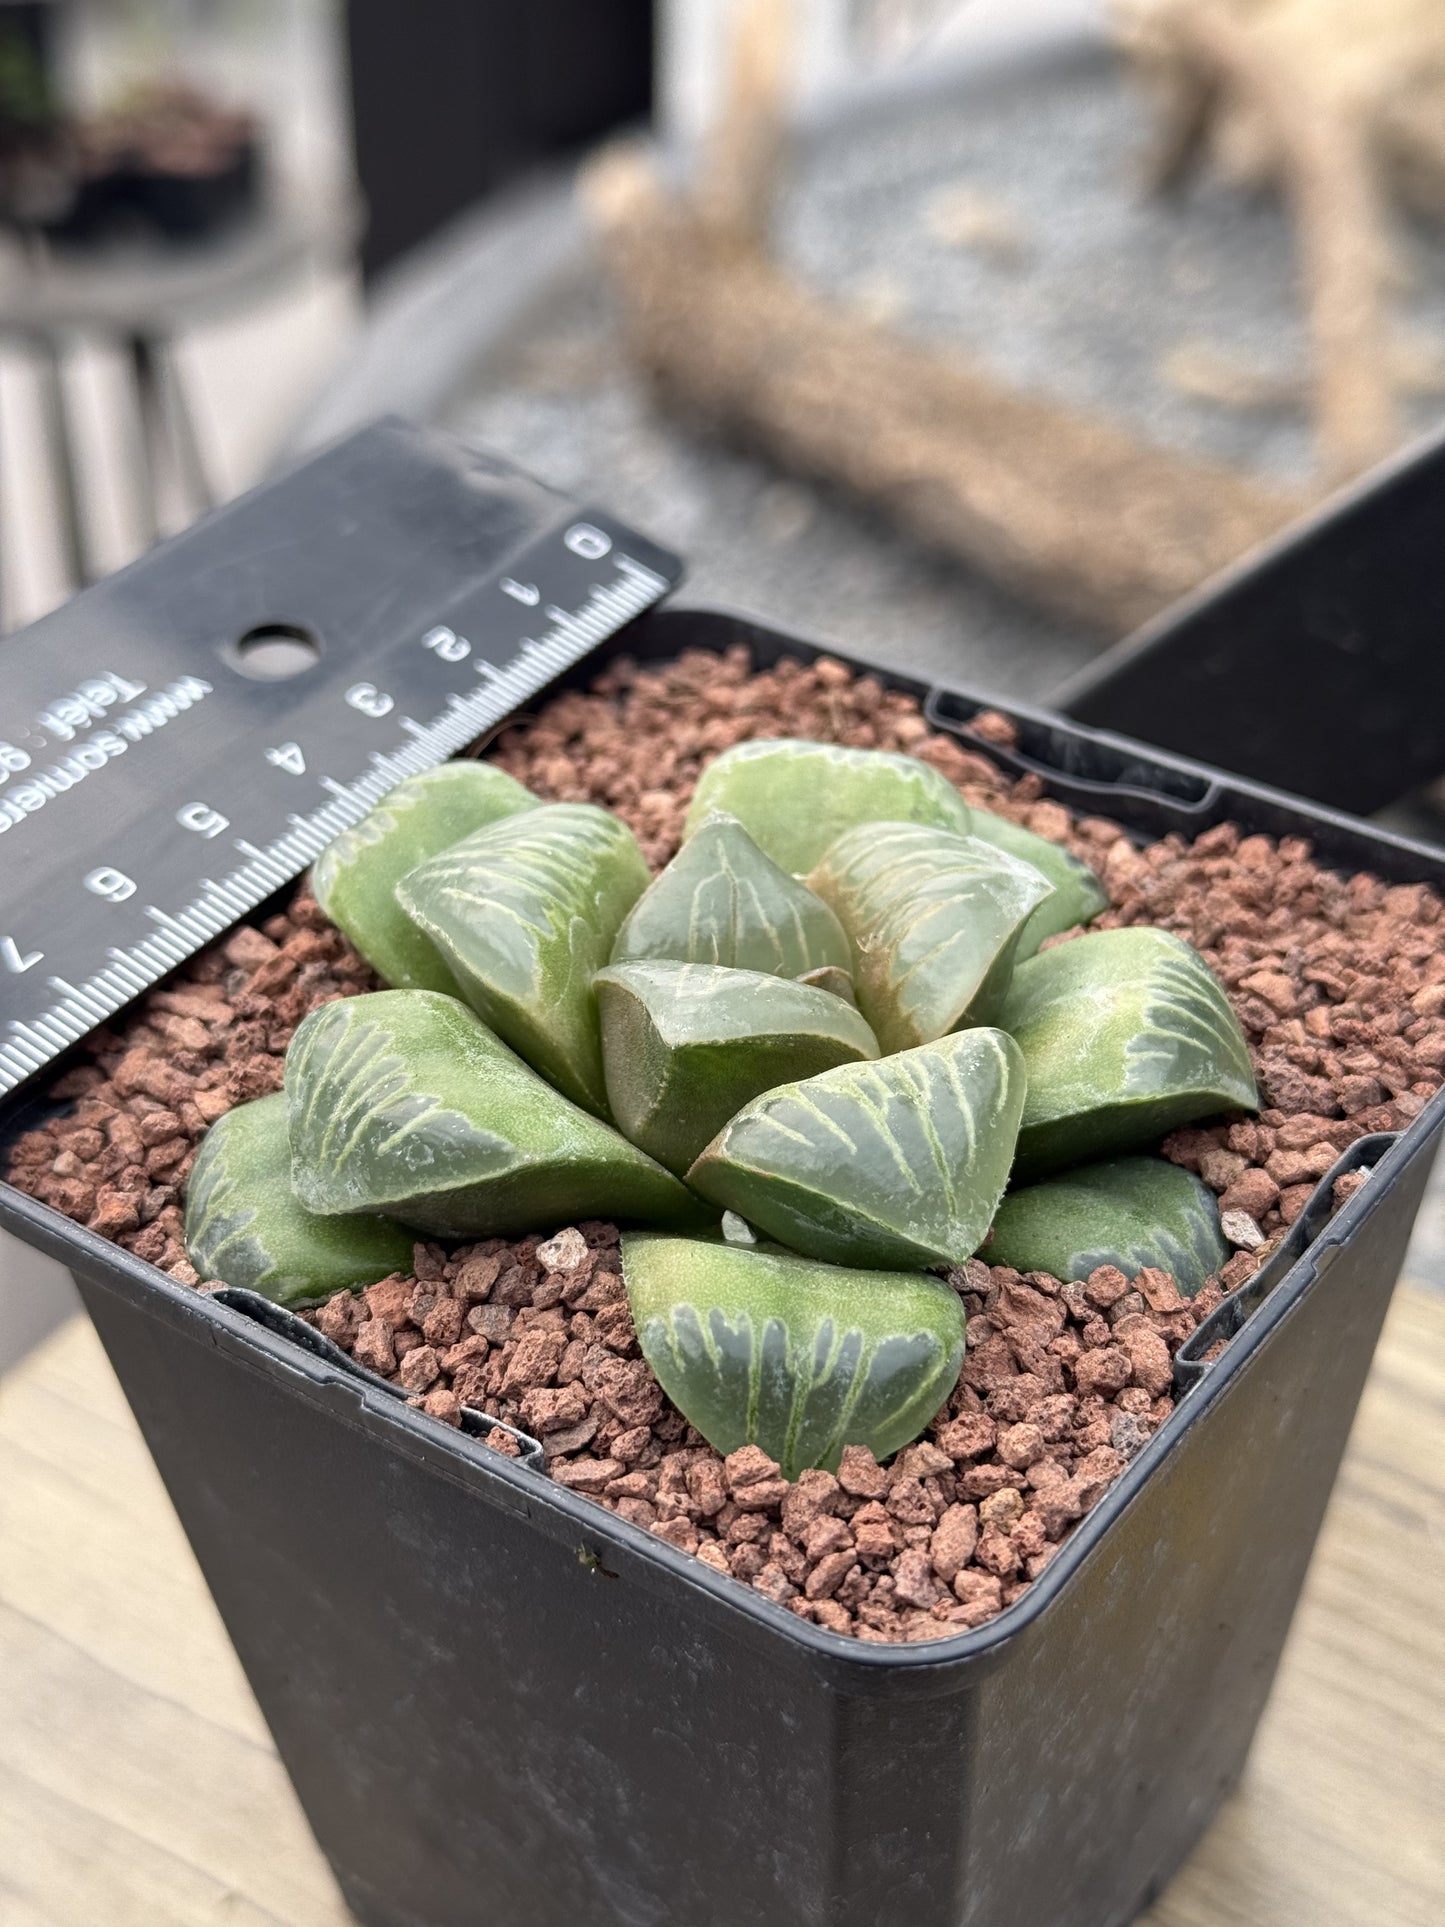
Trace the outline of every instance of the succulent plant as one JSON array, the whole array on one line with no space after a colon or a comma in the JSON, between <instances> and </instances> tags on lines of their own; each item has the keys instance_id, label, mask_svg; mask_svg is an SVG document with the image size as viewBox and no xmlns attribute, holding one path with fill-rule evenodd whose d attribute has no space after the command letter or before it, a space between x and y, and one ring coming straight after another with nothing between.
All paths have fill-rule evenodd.
<instances>
[{"instance_id":1,"label":"succulent plant","mask_svg":"<svg viewBox=\"0 0 1445 1927\"><path fill-rule=\"evenodd\" d=\"M1053 886L1052 894L1031 914L1019 936L1013 959L1018 963L1035 954L1045 938L1087 923L1108 907L1108 898L1092 868L1065 847L995 814L975 807L972 812L971 835L1037 868Z\"/></svg>"},{"instance_id":2,"label":"succulent plant","mask_svg":"<svg viewBox=\"0 0 1445 1927\"><path fill-rule=\"evenodd\" d=\"M1065 1281L1086 1279L1098 1266L1112 1265L1131 1277L1147 1266L1170 1271L1182 1293L1192 1297L1227 1260L1230 1251L1221 1231L1217 1199L1199 1177L1163 1159L1139 1155L1088 1165L1013 1191L1000 1205L986 1250L987 1261L1026 1272L1040 1271Z\"/></svg>"},{"instance_id":3,"label":"succulent plant","mask_svg":"<svg viewBox=\"0 0 1445 1927\"><path fill-rule=\"evenodd\" d=\"M317 866L319 900L397 987L321 1005L298 1026L286 1058L285 1093L229 1113L204 1141L189 1191L186 1240L197 1269L296 1303L369 1282L406 1263L412 1233L453 1240L513 1235L596 1217L631 1223L622 1261L643 1353L682 1412L722 1451L755 1442L792 1474L861 1442L882 1458L918 1434L951 1392L964 1354L961 1298L928 1270L962 1262L985 1245L991 1258L1066 1276L1102 1261L1167 1264L1190 1289L1223 1258L1213 1201L1195 1179L1141 1152L1178 1123L1254 1105L1249 1054L1220 986L1187 944L1150 928L1089 933L1031 955L1043 939L1088 921L1105 901L1094 874L1058 845L967 805L935 769L905 756L792 741L740 745L703 771L680 854L652 881L630 829L591 804L546 804L484 765L449 766L401 789ZM1005 1196L1006 1184L1078 1167Z\"/></svg>"},{"instance_id":4,"label":"succulent plant","mask_svg":"<svg viewBox=\"0 0 1445 1927\"><path fill-rule=\"evenodd\" d=\"M1147 1146L1180 1125L1219 1113L1257 1108L1257 1092L1246 1040L1222 990L1199 954L1177 936L1150 926L1094 932L1047 950L1016 967L997 1019L1018 1041L1027 1067L1028 1091L1018 1142L1016 1178Z\"/></svg>"},{"instance_id":5,"label":"succulent plant","mask_svg":"<svg viewBox=\"0 0 1445 1927\"><path fill-rule=\"evenodd\" d=\"M618 933L612 952L613 964L652 960L715 965L803 980L833 971L848 975L852 961L848 936L832 911L813 892L766 856L734 817L716 811L708 815L679 853L634 905Z\"/></svg>"},{"instance_id":6,"label":"succulent plant","mask_svg":"<svg viewBox=\"0 0 1445 1927\"><path fill-rule=\"evenodd\" d=\"M502 770L478 761L453 761L405 779L361 823L341 833L312 867L312 887L318 903L389 986L431 989L456 994L457 984L435 947L395 900L395 886L408 871L498 818L537 807L539 799Z\"/></svg>"},{"instance_id":7,"label":"succulent plant","mask_svg":"<svg viewBox=\"0 0 1445 1927\"><path fill-rule=\"evenodd\" d=\"M982 1242L1007 1181L1025 1095L1022 1059L1015 1041L998 1030L980 1029L958 1033L872 1063L846 1065L768 1092L743 1108L702 1153L686 1175L692 1188L797 1250L839 1264L907 1268L964 1262Z\"/></svg>"},{"instance_id":8,"label":"succulent plant","mask_svg":"<svg viewBox=\"0 0 1445 1927\"><path fill-rule=\"evenodd\" d=\"M189 1257L200 1278L252 1290L283 1305L307 1305L339 1289L372 1283L411 1265L413 1241L409 1233L377 1216L320 1217L306 1210L292 1192L286 1098L278 1094L251 1101L225 1114L206 1134L188 1184L184 1233Z\"/></svg>"},{"instance_id":9,"label":"succulent plant","mask_svg":"<svg viewBox=\"0 0 1445 1927\"><path fill-rule=\"evenodd\" d=\"M861 825L832 844L809 878L809 887L833 907L851 940L857 1001L886 1051L901 1051L942 1037L966 1021L987 1021L990 1003L1008 976L1015 945L1031 914L1053 891L1039 870L978 839L930 826L884 822Z\"/></svg>"},{"instance_id":10,"label":"succulent plant","mask_svg":"<svg viewBox=\"0 0 1445 1927\"><path fill-rule=\"evenodd\" d=\"M551 804L497 821L412 870L396 887L397 902L440 951L467 1001L496 1033L567 1097L604 1118L608 1113L593 977L608 962L619 925L649 883L649 872L631 831L616 817L590 804Z\"/></svg>"},{"instance_id":11,"label":"succulent plant","mask_svg":"<svg viewBox=\"0 0 1445 1927\"><path fill-rule=\"evenodd\" d=\"M750 1100L777 1086L842 1064L876 1058L879 1047L866 1021L852 1005L822 989L756 972L690 964L651 962L613 966L596 977L609 1101L619 1129L675 1173L684 1174L701 1151Z\"/></svg>"},{"instance_id":12,"label":"succulent plant","mask_svg":"<svg viewBox=\"0 0 1445 1927\"><path fill-rule=\"evenodd\" d=\"M652 1234L629 1234L622 1243L624 1277L643 1353L667 1394L719 1451L726 1453L753 1442L777 1462L787 1479L814 1465L836 1470L845 1445L863 1444L882 1460L918 1435L948 1397L958 1378L964 1353L965 1322L961 1299L948 1285L926 1275L834 1267L766 1245L706 1244Z\"/></svg>"},{"instance_id":13,"label":"succulent plant","mask_svg":"<svg viewBox=\"0 0 1445 1927\"><path fill-rule=\"evenodd\" d=\"M685 839L697 833L711 812L726 812L739 821L759 848L784 870L805 876L840 835L861 824L889 821L922 823L967 834L972 820L969 806L944 776L930 766L908 756L794 739L770 739L743 743L719 755L701 775L684 826Z\"/></svg>"},{"instance_id":14,"label":"succulent plant","mask_svg":"<svg viewBox=\"0 0 1445 1927\"><path fill-rule=\"evenodd\" d=\"M327 1217L361 1211L387 1216L434 1237L461 1238L520 1232L550 1222L605 1215L673 1225L700 1224L710 1215L679 1181L607 1125L551 1089L459 1001L431 991L389 991L323 1004L301 1022L287 1051L285 1075L294 1192L308 1210Z\"/></svg>"}]
</instances>

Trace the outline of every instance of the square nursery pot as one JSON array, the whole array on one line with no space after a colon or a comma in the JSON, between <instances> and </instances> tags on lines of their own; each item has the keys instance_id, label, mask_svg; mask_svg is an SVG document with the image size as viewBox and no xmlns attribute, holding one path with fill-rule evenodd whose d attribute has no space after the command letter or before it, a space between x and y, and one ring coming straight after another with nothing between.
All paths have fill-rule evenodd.
<instances>
[{"instance_id":1,"label":"square nursery pot","mask_svg":"<svg viewBox=\"0 0 1445 1927\"><path fill-rule=\"evenodd\" d=\"M532 1450L513 1460L422 1415L293 1317L241 1292L204 1297L15 1190L0 1186L0 1222L70 1267L150 1446L311 1823L356 1916L368 1927L471 1927L480 1917L532 1927L1117 1927L1158 1893L1238 1778L1273 1677L1442 1126L1442 1095L1400 1136L1363 1139L1344 1155L1266 1268L1201 1327L1176 1360L1177 1408L1024 1597L984 1628L922 1645L864 1645L817 1628L541 1475ZM953 686L926 687L875 669L922 699L931 722L1012 768L1037 769L1060 802L1112 817L1144 839L1233 820L1250 832L1308 837L1325 863L1445 889L1445 858L1318 807L1015 703L1017 751L970 736L983 697ZM569 673L586 682L610 649L663 660L688 647L747 642L760 662L815 647L727 614L674 608L644 617ZM1331 1218L1332 1177L1366 1165L1373 1174ZM0 1112L0 1136L24 1128L25 1102ZM1202 1359L1217 1337L1238 1333L1214 1364Z\"/></svg>"}]
</instances>

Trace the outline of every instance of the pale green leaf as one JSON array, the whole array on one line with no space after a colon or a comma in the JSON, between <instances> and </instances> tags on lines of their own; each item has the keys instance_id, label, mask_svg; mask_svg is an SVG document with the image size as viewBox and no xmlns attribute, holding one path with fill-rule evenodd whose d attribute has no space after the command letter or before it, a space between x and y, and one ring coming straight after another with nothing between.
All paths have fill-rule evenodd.
<instances>
[{"instance_id":1,"label":"pale green leaf","mask_svg":"<svg viewBox=\"0 0 1445 1927\"><path fill-rule=\"evenodd\" d=\"M1258 1098L1248 1047L1224 992L1199 954L1177 936L1152 927L1092 932L1041 953L1016 967L998 1021L1017 1038L1027 1067L1028 1095L1020 1131L1016 1180L1152 1145L1174 1128L1204 1118L1257 1107Z\"/></svg>"},{"instance_id":2,"label":"pale green leaf","mask_svg":"<svg viewBox=\"0 0 1445 1927\"><path fill-rule=\"evenodd\" d=\"M795 979L829 967L846 972L851 963L848 939L833 912L796 879L764 855L735 818L713 812L630 910L611 952L614 964L655 959L729 967Z\"/></svg>"},{"instance_id":3,"label":"pale green leaf","mask_svg":"<svg viewBox=\"0 0 1445 1927\"><path fill-rule=\"evenodd\" d=\"M505 1236L589 1217L687 1227L715 1219L679 1181L607 1125L550 1089L458 1000L426 991L395 991L325 1003L301 1022L287 1052L285 1074L294 1190L307 1209L321 1214L374 1211L443 1239Z\"/></svg>"},{"instance_id":4,"label":"pale green leaf","mask_svg":"<svg viewBox=\"0 0 1445 1927\"><path fill-rule=\"evenodd\" d=\"M920 1435L957 1384L964 1354L965 1317L959 1296L935 1277L824 1266L775 1249L631 1233L623 1240L623 1275L643 1353L670 1399L713 1446L725 1455L751 1442L770 1455L790 1480L812 1465L836 1470L845 1445L864 1445L881 1461Z\"/></svg>"},{"instance_id":5,"label":"pale green leaf","mask_svg":"<svg viewBox=\"0 0 1445 1927\"><path fill-rule=\"evenodd\" d=\"M398 902L444 957L465 999L497 1034L563 1094L605 1118L607 1108L593 976L607 962L620 923L649 883L649 872L631 831L618 818L590 804L551 804L494 823L410 872L397 886Z\"/></svg>"},{"instance_id":6,"label":"pale green leaf","mask_svg":"<svg viewBox=\"0 0 1445 1927\"><path fill-rule=\"evenodd\" d=\"M1094 871L1081 859L1061 845L1000 816L974 808L972 834L1038 869L1053 886L1052 894L1032 913L1019 937L1015 952L1015 963L1035 954L1045 938L1087 923L1109 906L1109 899Z\"/></svg>"},{"instance_id":7,"label":"pale green leaf","mask_svg":"<svg viewBox=\"0 0 1445 1927\"><path fill-rule=\"evenodd\" d=\"M596 978L608 1092L613 1118L626 1136L672 1170L681 1173L739 1109L759 1093L843 1063L876 1058L878 1045L867 1023L852 1006L826 991L763 973L693 964L649 962L613 966Z\"/></svg>"},{"instance_id":8,"label":"pale green leaf","mask_svg":"<svg viewBox=\"0 0 1445 1927\"><path fill-rule=\"evenodd\" d=\"M426 988L455 994L457 985L433 945L405 914L395 899L395 884L411 869L494 820L537 807L538 799L504 771L477 761L454 761L405 779L359 824L342 832L317 860L312 871L312 887L320 908L347 936L385 982L396 987Z\"/></svg>"},{"instance_id":9,"label":"pale green leaf","mask_svg":"<svg viewBox=\"0 0 1445 1927\"><path fill-rule=\"evenodd\" d=\"M235 1108L221 1117L205 1134L188 1183L184 1235L188 1258L201 1279L252 1290L280 1304L294 1306L319 1301L339 1289L360 1287L411 1268L413 1240L410 1233L378 1216L319 1217L305 1210L291 1192L286 1099L278 1093Z\"/></svg>"},{"instance_id":10,"label":"pale green leaf","mask_svg":"<svg viewBox=\"0 0 1445 1927\"><path fill-rule=\"evenodd\" d=\"M835 1263L904 1268L962 1262L976 1250L988 1230L1008 1175L1024 1098L1023 1062L1013 1040L996 1030L975 1028L872 1063L844 1066L766 1093L745 1107L704 1151L688 1173L688 1184L722 1208L733 1211L797 1251Z\"/></svg>"},{"instance_id":11,"label":"pale green leaf","mask_svg":"<svg viewBox=\"0 0 1445 1927\"><path fill-rule=\"evenodd\" d=\"M982 1253L990 1264L1044 1272L1062 1280L1083 1280L1099 1266L1113 1265L1131 1278L1147 1266L1171 1272L1181 1291L1191 1297L1224 1265L1230 1253L1221 1231L1217 1199L1207 1186L1189 1171L1157 1157L1128 1157L1080 1167L1009 1194L997 1210L992 1237Z\"/></svg>"},{"instance_id":12,"label":"pale green leaf","mask_svg":"<svg viewBox=\"0 0 1445 1927\"><path fill-rule=\"evenodd\" d=\"M702 772L686 821L684 836L694 835L712 811L723 811L738 819L756 844L784 870L805 875L840 835L862 823L878 821L919 822L967 834L971 820L968 805L942 774L919 760L895 753L842 747L797 739L771 739L744 743L722 753Z\"/></svg>"},{"instance_id":13,"label":"pale green leaf","mask_svg":"<svg viewBox=\"0 0 1445 1927\"><path fill-rule=\"evenodd\" d=\"M925 825L878 822L850 831L833 844L808 880L812 889L833 907L852 940L854 979L859 1004L885 1051L900 1051L939 1037L967 1022L987 1021L1000 984L1006 980L1017 941L1031 914L1052 894L1052 885L1036 868L983 841Z\"/></svg>"}]
</instances>

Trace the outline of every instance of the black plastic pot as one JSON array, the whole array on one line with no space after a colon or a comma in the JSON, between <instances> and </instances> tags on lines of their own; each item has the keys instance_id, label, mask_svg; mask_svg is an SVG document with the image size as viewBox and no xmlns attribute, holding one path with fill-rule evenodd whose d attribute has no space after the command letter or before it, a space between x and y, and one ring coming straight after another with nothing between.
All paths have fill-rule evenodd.
<instances>
[{"instance_id":1,"label":"black plastic pot","mask_svg":"<svg viewBox=\"0 0 1445 1927\"><path fill-rule=\"evenodd\" d=\"M1184 755L1225 763L1232 769L1359 812L1379 810L1412 787L1445 775L1445 557L1440 535L1445 486L1445 434L1437 433L1344 492L1231 571L1096 659L1056 696L1065 713L1095 727L1140 734Z\"/></svg>"},{"instance_id":2,"label":"black plastic pot","mask_svg":"<svg viewBox=\"0 0 1445 1927\"><path fill-rule=\"evenodd\" d=\"M45 224L45 232L55 241L78 244L103 239L128 230L147 229L165 239L180 242L204 239L251 210L257 198L259 163L257 143L246 140L222 166L211 172L182 172L143 167L125 160L107 171L79 179L64 214Z\"/></svg>"},{"instance_id":3,"label":"black plastic pot","mask_svg":"<svg viewBox=\"0 0 1445 1927\"><path fill-rule=\"evenodd\" d=\"M872 1647L815 1628L577 1495L427 1418L283 1314L240 1295L204 1298L45 1207L0 1186L0 1222L70 1266L149 1443L318 1838L366 1927L472 1927L479 1917L555 1927L1116 1927L1157 1894L1238 1777L1269 1688L1445 1116L1442 1095L1399 1137L1362 1140L1336 1168L1373 1167L1370 1179L1331 1220L1328 1177L1265 1274L1198 1334L1177 1365L1181 1404L1026 1596L984 1629L927 1645ZM1308 836L1326 863L1445 887L1445 857L1287 797L1014 704L1022 748L1006 753L968 735L981 698L958 688L925 689L878 671L922 696L932 721L1006 764L1040 769L1051 794L1151 837L1231 819L1250 831ZM812 647L725 614L674 609L642 619L610 647L653 657L745 640L761 661ZM1238 1340L1206 1367L1208 1342L1236 1325ZM0 1134L19 1128L24 1106L11 1105Z\"/></svg>"}]
</instances>

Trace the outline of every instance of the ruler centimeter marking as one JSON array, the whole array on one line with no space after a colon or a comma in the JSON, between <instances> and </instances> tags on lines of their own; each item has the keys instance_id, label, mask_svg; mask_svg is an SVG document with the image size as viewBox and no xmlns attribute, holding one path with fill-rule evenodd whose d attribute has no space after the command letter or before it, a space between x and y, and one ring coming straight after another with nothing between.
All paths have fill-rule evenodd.
<instances>
[{"instance_id":1,"label":"ruler centimeter marking","mask_svg":"<svg viewBox=\"0 0 1445 1927\"><path fill-rule=\"evenodd\" d=\"M0 1048L0 1096L14 1089L302 873L340 832L360 821L397 783L442 761L485 732L594 647L656 602L672 586L664 576L614 547L607 559L616 578L595 584L575 610L547 602L540 611L549 627L521 639L509 663L474 662L475 688L449 693L440 712L426 722L405 714L396 720L404 738L396 747L370 753L370 768L347 783L322 774L318 780L329 799L310 811L287 814L288 829L265 846L237 836L232 844L248 860L221 875L203 878L196 896L178 908L145 903L144 915L157 927L127 947L106 946L104 966L79 983L55 975L44 980L58 997L47 1009L8 1021Z\"/></svg>"}]
</instances>

